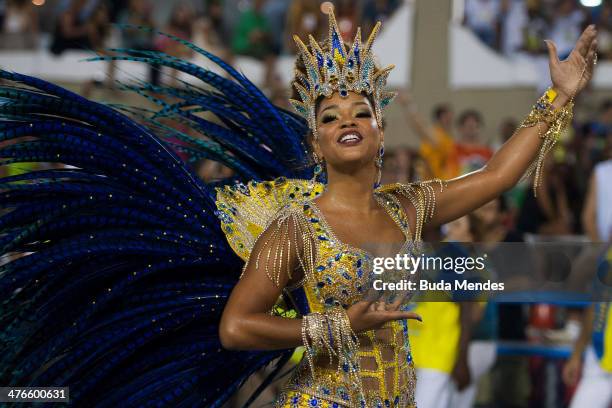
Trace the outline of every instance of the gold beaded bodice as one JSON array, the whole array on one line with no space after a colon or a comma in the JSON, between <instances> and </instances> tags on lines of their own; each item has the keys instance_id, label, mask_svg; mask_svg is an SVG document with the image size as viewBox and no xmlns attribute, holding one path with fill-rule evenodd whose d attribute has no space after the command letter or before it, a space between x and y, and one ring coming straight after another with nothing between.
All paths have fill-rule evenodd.
<instances>
[{"instance_id":1,"label":"gold beaded bodice","mask_svg":"<svg viewBox=\"0 0 612 408\"><path fill-rule=\"evenodd\" d=\"M312 186L305 180L280 180L218 190L219 217L229 242L239 255L244 253L247 263L255 262L262 267L273 282L278 282L280 274L293 272L281 261L296 248L301 248L299 266L304 277L298 284L283 289L300 315L316 312L322 313L333 307L347 308L361 299L371 287L373 254L368 251L351 246L339 241L313 199L323 190L322 186ZM298 365L277 402L279 406L313 406L388 407L414 407L415 377L408 337L407 321L392 321L377 329L358 334L359 346L355 362L362 382L359 387L349 374L351 367L344 366L338 371L336 362L331 362L324 350L318 350L314 358L314 372L310 371L305 359ZM405 242L400 251L405 251L419 238L422 225L425 219L433 214L433 185L387 185L375 191L375 198L405 235ZM417 222L411 232L408 218L399 199L400 194L408 198L415 205ZM273 215L264 213L272 206L277 206ZM258 250L250 253L258 239ZM264 225L261 220L267 216L271 218ZM253 215L245 217L247 211L254 211Z\"/></svg>"},{"instance_id":2,"label":"gold beaded bodice","mask_svg":"<svg viewBox=\"0 0 612 408\"><path fill-rule=\"evenodd\" d=\"M302 204L303 217L311 224L316 250L314 266L300 286L291 292L302 291L306 295L309 312L323 312L327 309L336 306L347 308L354 303L363 299L366 292L371 287L373 255L369 252L343 243L337 238L317 205L311 200ZM378 329L358 334L359 346L357 357L363 390L366 398L365 405L369 407L409 407L414 405L415 378L405 321L394 321ZM315 358L314 379L303 360L287 385L285 393L278 400L280 406L299 406L307 402L309 406L321 400L345 406L361 406L360 391L348 373L349 367L343 367L343 372L338 372L334 364L329 364L328 356L322 350ZM408 221L397 198L390 193L379 193L376 197L405 235L404 249L412 242Z\"/></svg>"}]
</instances>

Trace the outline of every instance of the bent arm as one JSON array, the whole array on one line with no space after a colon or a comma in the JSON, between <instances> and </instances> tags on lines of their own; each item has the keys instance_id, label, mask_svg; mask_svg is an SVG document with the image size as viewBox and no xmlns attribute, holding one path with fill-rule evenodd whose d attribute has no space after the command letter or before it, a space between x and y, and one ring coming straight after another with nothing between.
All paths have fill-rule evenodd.
<instances>
[{"instance_id":1,"label":"bent arm","mask_svg":"<svg viewBox=\"0 0 612 408\"><path fill-rule=\"evenodd\" d=\"M303 251L303 233L293 217L288 217L282 221L276 220L259 236L250 254L249 260L245 266L241 278L232 291L224 310L220 323L219 334L223 347L227 349L252 350L271 350L297 347L302 344L301 329L303 319L287 318L271 315L271 311L281 294L283 288L300 276L292 276L292 272L301 267L300 255Z\"/></svg>"},{"instance_id":2,"label":"bent arm","mask_svg":"<svg viewBox=\"0 0 612 408\"><path fill-rule=\"evenodd\" d=\"M276 302L281 292L260 270L248 269L243 277L233 289L222 316L220 327L220 336L223 347L227 349L252 350L271 350L297 347L302 344L301 333L301 319L286 318L271 315L270 311Z\"/></svg>"}]
</instances>

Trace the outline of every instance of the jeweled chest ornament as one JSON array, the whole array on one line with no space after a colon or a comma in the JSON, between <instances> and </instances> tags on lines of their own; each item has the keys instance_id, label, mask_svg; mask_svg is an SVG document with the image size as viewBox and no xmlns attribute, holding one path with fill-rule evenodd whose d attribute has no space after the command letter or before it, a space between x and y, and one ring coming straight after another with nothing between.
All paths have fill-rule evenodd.
<instances>
[{"instance_id":1,"label":"jeweled chest ornament","mask_svg":"<svg viewBox=\"0 0 612 408\"><path fill-rule=\"evenodd\" d=\"M346 98L351 91L373 96L375 114L379 127L382 127L382 110L396 96L396 92L390 92L385 89L388 76L394 65L381 69L377 69L371 47L380 29L380 21L375 25L365 45L362 44L360 27L358 29L353 43L347 51L343 42L333 11L329 10L329 31L325 51L310 34L309 39L310 50L296 34L293 38L298 47L300 57L304 63L306 73L296 69L293 85L297 90L301 100L290 99L291 104L298 113L306 119L313 134L317 137L316 116L315 107L317 99L321 96L330 97L334 92L338 92L340 96Z\"/></svg>"}]
</instances>

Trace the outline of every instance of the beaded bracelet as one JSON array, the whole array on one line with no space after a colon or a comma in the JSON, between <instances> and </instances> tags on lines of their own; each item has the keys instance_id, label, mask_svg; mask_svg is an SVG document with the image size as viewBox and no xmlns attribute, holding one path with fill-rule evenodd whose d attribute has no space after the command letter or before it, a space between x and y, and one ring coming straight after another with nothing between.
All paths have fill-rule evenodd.
<instances>
[{"instance_id":1,"label":"beaded bracelet","mask_svg":"<svg viewBox=\"0 0 612 408\"><path fill-rule=\"evenodd\" d=\"M318 350L325 350L329 356L331 364L334 355L338 360L338 371L345 371L349 376L358 393L364 396L357 353L359 349L359 343L358 338L352 329L345 309L339 306L327 308L324 313L314 312L304 316L302 320L302 339L307 359L314 380L315 376L313 357Z\"/></svg>"},{"instance_id":2,"label":"beaded bracelet","mask_svg":"<svg viewBox=\"0 0 612 408\"><path fill-rule=\"evenodd\" d=\"M535 171L534 183L533 185L534 195L537 195L537 188L541 185L542 171L543 164L546 156L559 140L561 135L572 122L574 105L573 96L566 105L555 110L552 104L556 96L556 92L550 88L538 100L529 114L522 123L519 128L538 126L538 135L543 141L542 145L539 150L537 158L528 168L526 175L530 175ZM549 129L545 132L541 132L539 127L541 122L547 123Z\"/></svg>"}]
</instances>

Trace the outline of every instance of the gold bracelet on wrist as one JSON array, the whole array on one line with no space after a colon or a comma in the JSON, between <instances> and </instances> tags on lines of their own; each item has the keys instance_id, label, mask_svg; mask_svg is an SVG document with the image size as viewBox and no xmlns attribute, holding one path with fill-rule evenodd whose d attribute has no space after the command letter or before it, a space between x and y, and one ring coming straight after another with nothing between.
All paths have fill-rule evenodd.
<instances>
[{"instance_id":1,"label":"gold bracelet on wrist","mask_svg":"<svg viewBox=\"0 0 612 408\"><path fill-rule=\"evenodd\" d=\"M315 374L313 357L320 351L325 351L330 357L330 364L334 355L338 360L338 371L346 373L355 389L355 394L364 397L358 358L359 342L357 337L351 327L349 319L345 309L339 305L327 309L322 313L310 313L302 318L302 339L306 356L314 380Z\"/></svg>"},{"instance_id":2,"label":"gold bracelet on wrist","mask_svg":"<svg viewBox=\"0 0 612 408\"><path fill-rule=\"evenodd\" d=\"M550 87L538 100L527 117L519 127L523 128L537 126L539 136L543 141L536 159L527 170L526 175L530 175L535 172L534 182L533 187L534 191L534 195L537 195L537 189L541 184L542 169L544 161L548 152L553 148L560 138L562 133L568 128L572 121L573 115L573 97L568 103L562 107L555 109L552 104L557 97L557 93ZM540 132L540 125L543 121L548 127L547 132Z\"/></svg>"}]
</instances>

